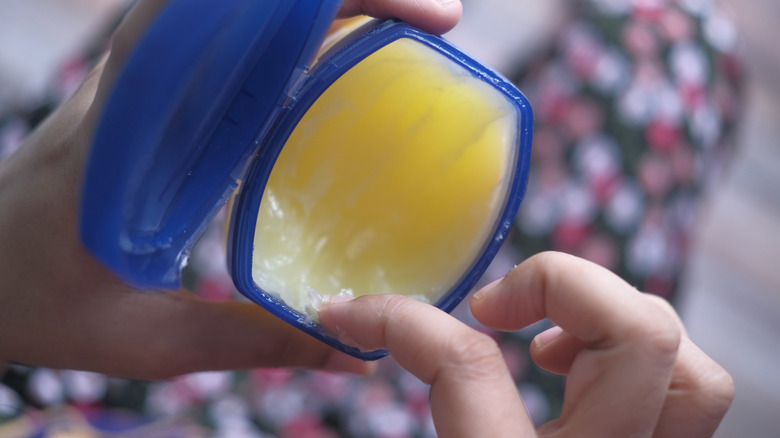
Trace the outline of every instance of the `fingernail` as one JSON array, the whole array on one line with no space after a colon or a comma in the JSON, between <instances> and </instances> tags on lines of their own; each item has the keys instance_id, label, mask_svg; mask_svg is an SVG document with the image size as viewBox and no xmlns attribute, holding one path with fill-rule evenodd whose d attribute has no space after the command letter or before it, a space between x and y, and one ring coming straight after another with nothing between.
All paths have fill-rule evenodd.
<instances>
[{"instance_id":1,"label":"fingernail","mask_svg":"<svg viewBox=\"0 0 780 438\"><path fill-rule=\"evenodd\" d=\"M356 298L354 296L342 295L336 295L332 296L328 295L318 295L315 297L310 296L310 301L314 309L319 312L330 305L348 302L353 300Z\"/></svg>"},{"instance_id":2,"label":"fingernail","mask_svg":"<svg viewBox=\"0 0 780 438\"><path fill-rule=\"evenodd\" d=\"M496 287L504 278L500 278L483 287L479 290L472 296L472 300L479 300L483 298L496 288Z\"/></svg>"},{"instance_id":3,"label":"fingernail","mask_svg":"<svg viewBox=\"0 0 780 438\"><path fill-rule=\"evenodd\" d=\"M336 295L334 296L330 296L326 299L324 300L326 305L327 304L336 304L348 302L354 300L355 298L354 296L342 295Z\"/></svg>"},{"instance_id":4,"label":"fingernail","mask_svg":"<svg viewBox=\"0 0 780 438\"><path fill-rule=\"evenodd\" d=\"M558 326L553 326L553 327L542 332L535 336L534 341L537 347L538 348L542 348L548 345L561 335L563 333L563 329Z\"/></svg>"}]
</instances>

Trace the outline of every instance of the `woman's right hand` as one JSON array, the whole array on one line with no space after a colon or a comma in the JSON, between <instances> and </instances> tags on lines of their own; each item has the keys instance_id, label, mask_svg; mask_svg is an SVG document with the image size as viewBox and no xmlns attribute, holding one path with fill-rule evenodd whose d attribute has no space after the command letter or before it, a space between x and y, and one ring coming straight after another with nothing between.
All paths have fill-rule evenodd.
<instances>
[{"instance_id":1,"label":"woman's right hand","mask_svg":"<svg viewBox=\"0 0 780 438\"><path fill-rule=\"evenodd\" d=\"M505 278L478 291L471 300L472 313L482 323L497 330L514 331L547 317L558 325L538 335L531 349L532 358L542 368L568 377L562 416L536 429L528 416L495 340L432 306L400 296L367 296L344 303L330 303L320 313L321 322L345 341L368 350L387 348L401 365L431 386L431 407L436 430L441 437L711 437L729 407L735 391L731 377L691 342L673 308L660 298L639 292L609 271L584 260L559 253L544 253L528 260L509 272Z\"/></svg>"}]
</instances>

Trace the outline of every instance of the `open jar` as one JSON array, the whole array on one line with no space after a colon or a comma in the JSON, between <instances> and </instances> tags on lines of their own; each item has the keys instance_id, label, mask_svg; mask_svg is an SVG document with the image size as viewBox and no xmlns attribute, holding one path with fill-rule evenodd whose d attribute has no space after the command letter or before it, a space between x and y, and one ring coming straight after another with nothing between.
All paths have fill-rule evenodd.
<instances>
[{"instance_id":1,"label":"open jar","mask_svg":"<svg viewBox=\"0 0 780 438\"><path fill-rule=\"evenodd\" d=\"M231 198L228 240L228 267L239 292L277 316L338 349L367 360L385 356L383 351L362 351L338 341L317 323L318 306L333 296L392 293L408 295L450 312L467 294L491 262L510 229L526 187L533 120L529 103L511 83L444 40L396 20L370 20L335 40L322 44L339 6L339 1L249 1L171 0L147 31L124 67L103 112L89 160L82 198L81 234L86 248L124 280L142 289L175 289L190 250L216 213Z\"/></svg>"}]
</instances>

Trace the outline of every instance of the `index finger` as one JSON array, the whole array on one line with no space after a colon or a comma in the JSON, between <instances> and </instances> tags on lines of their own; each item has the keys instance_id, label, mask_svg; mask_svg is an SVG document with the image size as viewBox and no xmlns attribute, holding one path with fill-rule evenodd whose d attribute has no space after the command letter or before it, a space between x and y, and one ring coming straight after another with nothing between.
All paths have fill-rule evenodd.
<instances>
[{"instance_id":1,"label":"index finger","mask_svg":"<svg viewBox=\"0 0 780 438\"><path fill-rule=\"evenodd\" d=\"M328 304L320 312L320 322L345 342L367 350L386 348L403 367L431 386L431 406L434 422L439 435L450 437L472 437L479 436L500 437L533 436L533 426L524 408L497 344L492 338L471 328L435 307L401 296L365 296L349 302Z\"/></svg>"},{"instance_id":2,"label":"index finger","mask_svg":"<svg viewBox=\"0 0 780 438\"><path fill-rule=\"evenodd\" d=\"M679 322L661 307L648 302L637 290L606 269L578 258L559 253L545 253L533 257L514 269L501 281L475 294L471 304L472 313L480 322L497 329L514 330L547 317L584 345L573 362L567 379L567 391L559 426L580 435L593 436L631 436L635 433L651 434L657 422L666 397L677 355L681 334Z\"/></svg>"}]
</instances>

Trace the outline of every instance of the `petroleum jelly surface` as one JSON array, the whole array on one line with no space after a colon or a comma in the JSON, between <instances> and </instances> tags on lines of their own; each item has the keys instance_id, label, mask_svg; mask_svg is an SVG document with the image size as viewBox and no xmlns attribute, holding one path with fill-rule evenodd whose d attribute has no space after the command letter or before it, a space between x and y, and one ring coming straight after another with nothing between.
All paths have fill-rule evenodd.
<instances>
[{"instance_id":1,"label":"petroleum jelly surface","mask_svg":"<svg viewBox=\"0 0 780 438\"><path fill-rule=\"evenodd\" d=\"M283 299L292 308L316 316L317 303L327 296L393 293L413 296L423 301L436 302L468 270L492 232L507 188L507 175L517 123L516 111L503 95L431 49L413 40L401 39L371 55L337 80L312 106L290 136L272 172L260 208L254 243L253 279L260 288Z\"/></svg>"}]
</instances>

